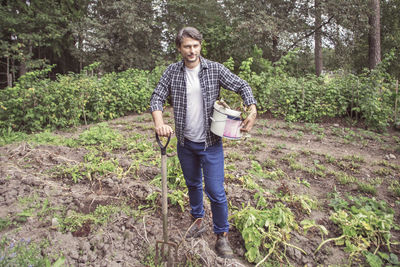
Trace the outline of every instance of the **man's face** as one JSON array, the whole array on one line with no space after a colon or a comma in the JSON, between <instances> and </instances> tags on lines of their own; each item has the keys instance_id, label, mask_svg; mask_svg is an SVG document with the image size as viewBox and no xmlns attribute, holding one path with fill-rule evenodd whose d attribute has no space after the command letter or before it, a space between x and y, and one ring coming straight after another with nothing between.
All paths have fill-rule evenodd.
<instances>
[{"instance_id":1,"label":"man's face","mask_svg":"<svg viewBox=\"0 0 400 267\"><path fill-rule=\"evenodd\" d=\"M185 37L182 41L180 47L178 47L178 50L181 54L186 64L187 63L192 64L198 62L201 50L201 45L200 41L193 39L189 37Z\"/></svg>"}]
</instances>

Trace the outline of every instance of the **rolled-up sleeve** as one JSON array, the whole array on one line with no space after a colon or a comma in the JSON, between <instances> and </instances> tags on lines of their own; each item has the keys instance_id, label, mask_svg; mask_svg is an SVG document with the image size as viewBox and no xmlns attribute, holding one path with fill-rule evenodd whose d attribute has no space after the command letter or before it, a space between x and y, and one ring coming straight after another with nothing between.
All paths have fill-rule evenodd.
<instances>
[{"instance_id":1,"label":"rolled-up sleeve","mask_svg":"<svg viewBox=\"0 0 400 267\"><path fill-rule=\"evenodd\" d=\"M220 85L224 88L235 92L241 95L245 105L248 106L252 104L257 104L256 100L253 95L252 90L248 83L244 80L234 74L222 64L218 64L220 65L219 77Z\"/></svg>"},{"instance_id":2,"label":"rolled-up sleeve","mask_svg":"<svg viewBox=\"0 0 400 267\"><path fill-rule=\"evenodd\" d=\"M169 90L171 82L170 72L170 68L167 68L165 72L164 72L157 85L152 94L150 101L150 111L152 112L156 110L160 110L163 111L163 106L166 100L169 95Z\"/></svg>"}]
</instances>

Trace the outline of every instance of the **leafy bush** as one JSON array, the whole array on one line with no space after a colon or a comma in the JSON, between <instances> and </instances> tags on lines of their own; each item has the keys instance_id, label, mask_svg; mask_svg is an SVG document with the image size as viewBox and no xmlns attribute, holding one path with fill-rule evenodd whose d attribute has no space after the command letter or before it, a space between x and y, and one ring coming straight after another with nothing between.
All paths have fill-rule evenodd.
<instances>
[{"instance_id":1,"label":"leafy bush","mask_svg":"<svg viewBox=\"0 0 400 267\"><path fill-rule=\"evenodd\" d=\"M263 54L258 54L258 61L261 61L264 67L260 73L252 72L253 57L245 61L241 64L239 76L248 81L258 102L258 109L260 113L269 112L277 117L282 117L286 120L292 122L296 121L317 122L324 118L348 116L357 120L362 119L367 126L375 130L383 130L393 122L393 114L395 98L395 82L385 71L394 57L394 53L389 53L377 68L371 71L365 70L361 75L355 75L348 73L338 72L318 77L314 75L309 75L302 77L295 77L288 74L287 68L296 57L296 51L283 56L272 68L270 63L266 60L260 59ZM228 95L224 97L231 101L238 100ZM233 66L231 60L224 65Z\"/></svg>"},{"instance_id":2,"label":"leafy bush","mask_svg":"<svg viewBox=\"0 0 400 267\"><path fill-rule=\"evenodd\" d=\"M382 131L392 123L395 98L395 82L385 71L394 57L394 53L389 53L377 68L371 71L365 70L360 76L340 71L318 77L311 75L296 77L291 74L290 69L297 56L296 51L289 53L276 62L272 63L262 58L262 51L255 49L254 56L242 62L239 71L239 76L249 83L258 102L259 113L269 112L277 117L282 117L288 121L319 122L322 118L347 116L357 120L362 119L369 128ZM157 67L151 72L144 70L132 69L119 73L108 73L99 78L85 74L78 74L58 75L54 82L45 77L53 66L44 69L30 72L20 78L14 87L0 91L0 129L29 132L39 131L45 129L62 128L112 119L134 112L141 113L148 108L150 96L165 67ZM223 89L221 95L232 108L239 109L241 100L238 95ZM234 70L233 58L224 63L229 69ZM88 70L97 66L93 64ZM257 74L252 68L258 69Z\"/></svg>"},{"instance_id":3,"label":"leafy bush","mask_svg":"<svg viewBox=\"0 0 400 267\"><path fill-rule=\"evenodd\" d=\"M100 78L87 75L85 71L81 74L58 75L54 82L46 77L53 65L44 69L30 72L20 78L14 87L4 89L0 91L0 129L11 129L15 131L33 132L45 129L64 128L78 125L85 123L97 122L116 118L131 112L141 113L148 108L150 96L164 68L158 67L151 72L144 70L131 69L120 73L109 73Z\"/></svg>"}]
</instances>

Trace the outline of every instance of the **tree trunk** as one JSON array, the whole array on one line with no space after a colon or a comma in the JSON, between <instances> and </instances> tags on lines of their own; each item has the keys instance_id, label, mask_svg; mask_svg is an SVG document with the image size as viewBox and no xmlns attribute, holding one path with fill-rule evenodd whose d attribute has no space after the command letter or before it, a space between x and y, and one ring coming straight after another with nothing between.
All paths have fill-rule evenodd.
<instances>
[{"instance_id":1,"label":"tree trunk","mask_svg":"<svg viewBox=\"0 0 400 267\"><path fill-rule=\"evenodd\" d=\"M27 62L32 59L33 47L31 44L31 42L29 42L29 49L23 60L21 62L19 72L19 77L23 76L27 71L31 71L27 69Z\"/></svg>"},{"instance_id":2,"label":"tree trunk","mask_svg":"<svg viewBox=\"0 0 400 267\"><path fill-rule=\"evenodd\" d=\"M315 46L314 50L315 56L315 65L316 75L319 76L321 75L323 67L322 48L322 29L321 25L322 21L321 16L321 5L320 0L315 0Z\"/></svg>"},{"instance_id":3,"label":"tree trunk","mask_svg":"<svg viewBox=\"0 0 400 267\"><path fill-rule=\"evenodd\" d=\"M8 87L12 87L12 76L10 72L10 60L8 56L7 59L7 69L6 73L7 77L7 85Z\"/></svg>"},{"instance_id":4,"label":"tree trunk","mask_svg":"<svg viewBox=\"0 0 400 267\"><path fill-rule=\"evenodd\" d=\"M369 68L374 69L381 61L381 55L380 32L380 0L369 0L370 7L369 22Z\"/></svg>"},{"instance_id":5,"label":"tree trunk","mask_svg":"<svg viewBox=\"0 0 400 267\"><path fill-rule=\"evenodd\" d=\"M279 59L279 49L278 51L279 38L278 36L274 34L272 37L273 53L272 57L272 61L275 62Z\"/></svg>"}]
</instances>

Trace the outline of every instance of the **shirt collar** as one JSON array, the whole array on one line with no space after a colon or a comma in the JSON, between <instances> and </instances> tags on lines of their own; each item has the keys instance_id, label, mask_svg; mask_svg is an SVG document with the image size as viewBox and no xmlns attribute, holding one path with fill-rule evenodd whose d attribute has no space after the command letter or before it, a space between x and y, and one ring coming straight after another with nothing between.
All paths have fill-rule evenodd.
<instances>
[{"instance_id":1,"label":"shirt collar","mask_svg":"<svg viewBox=\"0 0 400 267\"><path fill-rule=\"evenodd\" d=\"M210 67L209 66L207 60L201 56L200 57L200 72L202 69L206 69ZM181 60L180 63L181 67L180 65L182 71L184 71L185 67L184 60Z\"/></svg>"}]
</instances>

